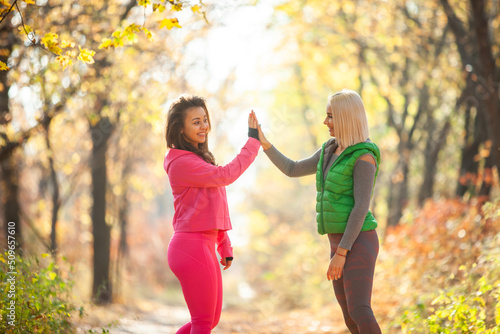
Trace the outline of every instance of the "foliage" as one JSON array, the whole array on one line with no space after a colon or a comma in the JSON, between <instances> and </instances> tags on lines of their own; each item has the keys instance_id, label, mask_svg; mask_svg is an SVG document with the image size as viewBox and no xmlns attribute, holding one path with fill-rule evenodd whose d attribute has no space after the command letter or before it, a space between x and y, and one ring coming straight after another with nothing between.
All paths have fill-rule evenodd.
<instances>
[{"instance_id":1,"label":"foliage","mask_svg":"<svg viewBox=\"0 0 500 334\"><path fill-rule=\"evenodd\" d=\"M470 333L500 333L500 284L498 277L500 267L499 263L495 263L496 278L489 273L481 278L478 273L471 273L465 278L461 278L458 284L453 279L449 280L450 287L447 292L442 290L437 293L437 297L420 304L405 311L401 318L401 324L404 333L425 332L427 328L430 333ZM463 266L461 270L468 271Z\"/></svg>"},{"instance_id":2,"label":"foliage","mask_svg":"<svg viewBox=\"0 0 500 334\"><path fill-rule=\"evenodd\" d=\"M62 36L75 36L75 30L82 30L77 27L60 27L59 18L61 14L67 17L76 17L80 23L88 13L97 13L103 11L111 17L121 10L118 8L123 6L123 10L130 11L124 7L140 7L144 12L142 24L119 22L119 26L114 26L114 32L109 31L108 27L95 34L95 30L90 32L77 31L85 37L80 39L90 44L101 41L97 49L118 48L138 42L138 33L143 33L149 41L153 41L154 35L150 28L146 27L146 15L155 22L156 29L163 29L182 28L177 17L173 17L186 8L190 8L192 13L200 15L207 21L201 0L198 4L192 4L188 2L179 0L164 0L154 4L147 0L129 1L133 6L106 2L98 5L93 2L78 1L72 4L68 1L64 4L52 4L54 12L59 11L57 17L54 21L47 24L47 19L51 16L37 17L42 11L37 12L37 8L45 6L30 0L0 0L0 23L7 24L4 20L13 13L17 13L22 20L14 26L28 43L39 46L56 56L55 60L60 63L63 70L72 64L73 58L88 64L94 63L95 50L84 48L80 45L76 48L76 43ZM5 63L0 61L0 71L10 69ZM34 27L24 22L36 22ZM42 22L34 21L42 18ZM111 38L104 37L111 34ZM88 8L93 8L89 12Z\"/></svg>"},{"instance_id":3,"label":"foliage","mask_svg":"<svg viewBox=\"0 0 500 334\"><path fill-rule=\"evenodd\" d=\"M388 330L407 333L498 333L500 329L500 233L500 201L486 203L482 208L475 207L475 201L465 202L458 200L442 200L438 201L428 201L423 209L413 214L408 209L401 225L387 231L386 240L378 267L374 295L375 312L380 314L383 322L388 324Z\"/></svg>"},{"instance_id":4,"label":"foliage","mask_svg":"<svg viewBox=\"0 0 500 334\"><path fill-rule=\"evenodd\" d=\"M83 314L83 307L77 308L70 299L70 294L73 283L71 276L71 271L65 272L50 259L48 254L42 254L42 259L31 257L10 256L6 251L4 255L0 254L0 290L4 292L0 300L0 332L5 333L67 333L72 332L71 318L74 311L78 311L81 318ZM11 312L8 307L15 309L15 318L13 324L8 323L13 320L8 317Z\"/></svg>"}]
</instances>

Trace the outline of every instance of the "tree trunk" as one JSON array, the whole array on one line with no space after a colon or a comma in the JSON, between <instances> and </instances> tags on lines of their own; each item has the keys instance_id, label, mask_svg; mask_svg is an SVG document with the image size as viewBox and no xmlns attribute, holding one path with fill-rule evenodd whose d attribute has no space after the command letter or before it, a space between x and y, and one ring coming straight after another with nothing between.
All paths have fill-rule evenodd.
<instances>
[{"instance_id":1,"label":"tree trunk","mask_svg":"<svg viewBox=\"0 0 500 334\"><path fill-rule=\"evenodd\" d=\"M11 154L9 158L1 162L0 164L2 171L2 189L4 208L4 232L7 240L8 236L13 234L8 234L8 227L14 227L15 234L14 235L16 243L16 249L21 249L23 245L23 238L20 220L20 209L18 199L18 195L19 189L18 184L19 180L18 169L18 165L13 154Z\"/></svg>"},{"instance_id":2,"label":"tree trunk","mask_svg":"<svg viewBox=\"0 0 500 334\"><path fill-rule=\"evenodd\" d=\"M455 40L462 64L462 70L469 68L470 73L466 79L466 86L457 102L457 109L465 102L465 137L462 152L460 171L456 192L457 196L463 197L468 190L472 196L476 195L476 185L479 165L477 159L480 145L489 138L492 142L491 153L493 157L493 163L500 167L498 150L500 142L500 124L498 94L493 84L496 76L496 70L491 47L488 21L484 8L484 0L470 0L472 11L468 24L463 22L455 13L448 0L440 0L447 17L450 28L455 36ZM474 123L474 133L470 134L469 126L472 122L471 111L474 106L477 111ZM481 189L484 193L487 188Z\"/></svg>"},{"instance_id":3,"label":"tree trunk","mask_svg":"<svg viewBox=\"0 0 500 334\"><path fill-rule=\"evenodd\" d=\"M116 261L115 276L115 291L120 288L121 276L121 270L123 265L123 261L128 257L128 250L127 235L128 221L129 209L130 203L128 199L128 188L129 178L132 168L132 163L131 159L126 158L124 162L125 165L123 169L121 180L121 185L123 192L119 199L119 209L118 216L120 228L120 235L118 245L118 252ZM118 290L117 293L121 293Z\"/></svg>"},{"instance_id":4,"label":"tree trunk","mask_svg":"<svg viewBox=\"0 0 500 334\"><path fill-rule=\"evenodd\" d=\"M50 181L52 184L52 217L51 221L50 244L50 250L52 255L55 261L57 255L57 224L58 216L61 205L61 201L59 189L59 185L54 165L54 153L51 147L50 138L50 126L51 118L47 118L43 124L45 132L46 140L46 145L48 154L50 173Z\"/></svg>"},{"instance_id":5,"label":"tree trunk","mask_svg":"<svg viewBox=\"0 0 500 334\"><path fill-rule=\"evenodd\" d=\"M479 110L478 106L476 106L477 111L474 121L474 127L471 134L469 129L471 118L471 105L469 104L466 111L466 120L465 124L466 130L466 136L464 140L464 146L462 150L461 166L456 193L456 196L463 197L468 191L472 197L476 195L477 178L479 171L479 163L478 159L480 146L486 139L486 126L484 117L484 113Z\"/></svg>"},{"instance_id":6,"label":"tree trunk","mask_svg":"<svg viewBox=\"0 0 500 334\"><path fill-rule=\"evenodd\" d=\"M478 57L480 80L481 85L476 88L476 95L485 109L481 108L485 113L486 124L488 136L492 143L493 163L500 168L500 113L498 92L494 82L496 75L496 69L494 57L492 51L488 19L485 10L485 4L484 0L471 0L472 9L474 20L474 25L479 52Z\"/></svg>"},{"instance_id":7,"label":"tree trunk","mask_svg":"<svg viewBox=\"0 0 500 334\"><path fill-rule=\"evenodd\" d=\"M433 136L436 127L433 115L429 113L428 123L426 127L428 134L425 153L424 172L424 177L418 195L418 202L420 207L422 207L426 199L432 197L434 190L434 181L436 176L438 156L444 145L451 126L449 118L445 123L443 127L439 132L437 139Z\"/></svg>"},{"instance_id":8,"label":"tree trunk","mask_svg":"<svg viewBox=\"0 0 500 334\"><path fill-rule=\"evenodd\" d=\"M472 117L471 113L472 105L469 103L467 103L464 116L464 132L465 134L463 142L463 146L461 152L461 156L460 169L458 181L456 189L456 195L459 197L463 197L466 192L468 188L464 178L468 171L471 167L469 163L472 161L466 158L470 155L471 157L469 139L471 135L470 132L471 117ZM460 104L457 101L457 110ZM471 155L474 156L474 154Z\"/></svg>"},{"instance_id":9,"label":"tree trunk","mask_svg":"<svg viewBox=\"0 0 500 334\"><path fill-rule=\"evenodd\" d=\"M493 151L493 147L491 147L490 151L490 155L485 159L485 163L481 177L481 185L480 189L478 193L479 201L479 207L484 203L489 200L493 181L494 154L491 151Z\"/></svg>"},{"instance_id":10,"label":"tree trunk","mask_svg":"<svg viewBox=\"0 0 500 334\"><path fill-rule=\"evenodd\" d=\"M408 200L408 188L409 160L410 150L407 143L401 143L399 151L400 155L400 158L393 174L389 191L389 196L388 200L389 206L389 213L387 223L388 226L394 226L398 224L403 214L403 211L407 204Z\"/></svg>"},{"instance_id":11,"label":"tree trunk","mask_svg":"<svg viewBox=\"0 0 500 334\"><path fill-rule=\"evenodd\" d=\"M398 124L394 123L393 115L390 116L389 123L396 129L399 138L398 151L400 156L395 174L393 175L392 182L396 190L396 197L394 197L392 202L389 202L390 208L389 210L388 225L393 226L398 224L403 214L404 209L408 203L408 199L409 167L410 161L414 147L413 141L413 137L418 126L421 116L428 112L429 106L428 102L429 98L429 93L428 86L424 85L420 91L417 114L413 117L413 123L409 131L405 130L405 125L408 114L408 107L410 103L409 92L405 96L405 102L402 115L402 121ZM408 62L403 79L402 87L404 87L408 81Z\"/></svg>"},{"instance_id":12,"label":"tree trunk","mask_svg":"<svg viewBox=\"0 0 500 334\"><path fill-rule=\"evenodd\" d=\"M94 109L100 119L94 124L90 121L90 130L93 144L91 161L92 189L93 204L91 213L93 232L93 267L94 271L93 276L93 287L92 297L97 304L108 304L112 302L112 285L110 277L110 257L111 235L111 226L106 223L106 206L107 172L106 155L108 146L108 142L114 127L108 117L102 117L101 112L103 107L109 105L109 91L105 91L97 95ZM103 58L97 58L94 67L96 73L104 73L112 66L112 62L107 60L106 55L102 55ZM136 0L129 0L125 6L125 10L120 16L120 22L127 18L131 10L136 4Z\"/></svg>"},{"instance_id":13,"label":"tree trunk","mask_svg":"<svg viewBox=\"0 0 500 334\"><path fill-rule=\"evenodd\" d=\"M484 119L485 125L484 130L491 141L491 151L493 162L499 169L500 165L500 134L498 130L500 126L500 106L497 89L494 82L500 75L497 71L492 51L490 29L486 13L484 0L471 0L471 13L468 24L463 23L455 13L448 0L440 0L448 19L449 25L455 36L457 49L460 55L463 70L470 66L476 78L472 82L470 74L466 79L467 86L461 99L469 103L466 107L469 111L472 103L477 109L476 119ZM470 187L465 183L467 176L477 176L477 162L471 161L477 154L481 142L478 142L482 134L474 133L474 140L471 144L466 137L462 154L462 163L457 190L457 196L463 196ZM461 105L457 101L457 106Z\"/></svg>"},{"instance_id":14,"label":"tree trunk","mask_svg":"<svg viewBox=\"0 0 500 334\"><path fill-rule=\"evenodd\" d=\"M107 178L107 169L106 160L107 144L112 132L112 125L107 117L103 117L94 125L90 125L93 145L91 160L92 190L93 205L91 214L93 231L93 266L94 270L93 287L93 299L98 304L107 304L112 302L112 287L110 279L110 250L111 228L106 222L106 200Z\"/></svg>"},{"instance_id":15,"label":"tree trunk","mask_svg":"<svg viewBox=\"0 0 500 334\"><path fill-rule=\"evenodd\" d=\"M0 162L1 175L2 175L0 187L1 201L4 206L4 212L2 228L7 241L8 235L8 225L15 227L15 239L17 243L16 249L21 250L23 243L23 238L20 217L20 208L18 199L19 177L18 164L15 157L15 150L9 150ZM8 80L8 75L9 71L0 71L0 140L4 142L3 146L9 146L10 140L7 135L7 129L10 125L12 118L9 107L9 98L8 94L10 87ZM12 26L5 21L0 30L0 49L5 50L0 55L0 61L7 63L16 41Z\"/></svg>"}]
</instances>

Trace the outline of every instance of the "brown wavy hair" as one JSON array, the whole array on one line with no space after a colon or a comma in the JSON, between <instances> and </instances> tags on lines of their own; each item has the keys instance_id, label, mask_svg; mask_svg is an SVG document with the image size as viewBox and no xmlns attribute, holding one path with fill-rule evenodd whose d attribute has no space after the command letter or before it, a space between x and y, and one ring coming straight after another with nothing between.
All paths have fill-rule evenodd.
<instances>
[{"instance_id":1,"label":"brown wavy hair","mask_svg":"<svg viewBox=\"0 0 500 334\"><path fill-rule=\"evenodd\" d=\"M165 137L168 148L172 148L190 151L198 155L207 162L215 165L215 158L208 148L208 134L211 129L211 123L207 107L205 101L202 97L185 95L181 95L178 99L171 104L167 116ZM206 138L204 143L199 143L196 147L187 141L182 131L184 127L184 123L188 109L199 107L204 109L208 121L209 127L207 133Z\"/></svg>"}]
</instances>

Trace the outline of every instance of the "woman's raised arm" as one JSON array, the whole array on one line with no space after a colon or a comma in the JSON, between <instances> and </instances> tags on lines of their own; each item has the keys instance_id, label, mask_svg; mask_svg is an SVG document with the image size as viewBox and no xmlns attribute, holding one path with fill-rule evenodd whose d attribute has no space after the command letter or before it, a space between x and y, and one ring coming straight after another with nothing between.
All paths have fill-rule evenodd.
<instances>
[{"instance_id":1,"label":"woman's raised arm","mask_svg":"<svg viewBox=\"0 0 500 334\"><path fill-rule=\"evenodd\" d=\"M290 177L298 177L315 174L317 170L317 165L319 161L321 153L321 148L310 157L302 160L296 161L290 159L284 155L274 146L273 146L265 136L260 125L258 126L259 139L264 150L264 152L278 169L286 175Z\"/></svg>"}]
</instances>

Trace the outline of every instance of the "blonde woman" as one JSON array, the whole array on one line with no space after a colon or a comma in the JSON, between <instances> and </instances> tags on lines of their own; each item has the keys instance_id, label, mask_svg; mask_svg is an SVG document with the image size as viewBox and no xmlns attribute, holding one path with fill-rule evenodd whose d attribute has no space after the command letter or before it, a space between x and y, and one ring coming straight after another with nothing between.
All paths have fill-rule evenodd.
<instances>
[{"instance_id":1,"label":"blonde woman","mask_svg":"<svg viewBox=\"0 0 500 334\"><path fill-rule=\"evenodd\" d=\"M299 177L316 173L317 202L316 207L318 233L328 235L331 249L329 266L326 275L328 280L332 280L336 297L341 307L346 324L351 333L382 333L374 316L371 306L371 296L375 264L379 248L379 243L376 231L377 221L369 210L370 202L380 163L380 153L378 148L369 138L368 124L362 99L356 92L345 89L329 96L326 108L326 117L323 123L327 126L331 137L325 144L310 157L299 161L293 161L282 154L267 140L259 125L259 137L264 151L276 167L289 177Z\"/></svg>"}]
</instances>

